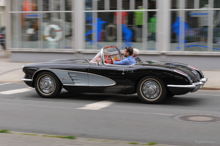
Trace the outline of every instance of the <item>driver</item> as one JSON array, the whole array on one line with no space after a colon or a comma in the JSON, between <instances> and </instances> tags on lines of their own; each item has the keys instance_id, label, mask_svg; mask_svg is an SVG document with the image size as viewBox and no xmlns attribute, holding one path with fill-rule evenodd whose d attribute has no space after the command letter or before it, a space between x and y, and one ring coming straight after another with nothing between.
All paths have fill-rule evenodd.
<instances>
[{"instance_id":1,"label":"driver","mask_svg":"<svg viewBox=\"0 0 220 146\"><path fill-rule=\"evenodd\" d=\"M118 65L129 65L136 64L136 62L134 58L132 56L133 52L133 48L131 47L126 47L124 51L124 56L128 58L126 58L120 61L114 61L116 60L112 59L113 64Z\"/></svg>"}]
</instances>

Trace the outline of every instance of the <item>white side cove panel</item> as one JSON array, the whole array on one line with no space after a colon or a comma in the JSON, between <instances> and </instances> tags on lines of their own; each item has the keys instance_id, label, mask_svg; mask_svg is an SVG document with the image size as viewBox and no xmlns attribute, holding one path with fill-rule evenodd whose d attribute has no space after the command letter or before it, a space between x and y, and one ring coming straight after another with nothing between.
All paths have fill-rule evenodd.
<instances>
[{"instance_id":1,"label":"white side cove panel","mask_svg":"<svg viewBox=\"0 0 220 146\"><path fill-rule=\"evenodd\" d=\"M64 86L88 86L97 87L108 86L112 86L116 85L116 82L113 80L109 78L103 76L90 73L75 71L70 71L60 70L52 69L49 71L51 71L57 76Z\"/></svg>"},{"instance_id":2,"label":"white side cove panel","mask_svg":"<svg viewBox=\"0 0 220 146\"><path fill-rule=\"evenodd\" d=\"M113 86L117 83L115 81L109 78L102 76L94 74L90 74L89 72L89 86L101 86L99 87L104 86Z\"/></svg>"},{"instance_id":3,"label":"white side cove panel","mask_svg":"<svg viewBox=\"0 0 220 146\"><path fill-rule=\"evenodd\" d=\"M50 70L55 74L56 74L58 78L59 78L63 85L79 86L88 86L88 73L73 71L69 72L71 71L59 70Z\"/></svg>"}]
</instances>

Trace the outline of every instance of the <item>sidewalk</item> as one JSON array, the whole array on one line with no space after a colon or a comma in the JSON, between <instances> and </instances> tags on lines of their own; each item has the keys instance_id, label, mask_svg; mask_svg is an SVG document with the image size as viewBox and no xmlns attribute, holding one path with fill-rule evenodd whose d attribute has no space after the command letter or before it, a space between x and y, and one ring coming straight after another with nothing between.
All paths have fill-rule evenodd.
<instances>
[{"instance_id":1,"label":"sidewalk","mask_svg":"<svg viewBox=\"0 0 220 146\"><path fill-rule=\"evenodd\" d=\"M61 138L42 136L44 135L27 134L23 134L19 133L15 134L5 133L0 133L0 140L1 146L80 146L78 145L83 146L130 146L134 145L139 146L143 145L148 146L148 145L161 146L170 146L172 145L157 144L153 142L149 143L151 142L146 143L123 141L106 140L100 139L89 139L85 138L67 139Z\"/></svg>"},{"instance_id":2,"label":"sidewalk","mask_svg":"<svg viewBox=\"0 0 220 146\"><path fill-rule=\"evenodd\" d=\"M1 57L0 55L0 82L23 82L20 80L24 75L24 73L22 71L22 66L28 63L23 63L9 62L9 59L6 57ZM220 70L216 71L211 71L203 70L203 72L206 78L208 78L208 81L203 88L203 89L220 90Z\"/></svg>"}]
</instances>

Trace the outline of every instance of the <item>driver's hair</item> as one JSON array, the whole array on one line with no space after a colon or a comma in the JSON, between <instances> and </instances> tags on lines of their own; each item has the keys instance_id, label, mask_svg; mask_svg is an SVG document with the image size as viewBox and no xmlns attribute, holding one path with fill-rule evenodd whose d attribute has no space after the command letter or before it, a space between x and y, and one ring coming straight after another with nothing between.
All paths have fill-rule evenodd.
<instances>
[{"instance_id":1,"label":"driver's hair","mask_svg":"<svg viewBox=\"0 0 220 146\"><path fill-rule=\"evenodd\" d=\"M133 48L131 47L126 47L124 48L128 51L126 52L129 52L129 55L132 55L133 53Z\"/></svg>"}]
</instances>

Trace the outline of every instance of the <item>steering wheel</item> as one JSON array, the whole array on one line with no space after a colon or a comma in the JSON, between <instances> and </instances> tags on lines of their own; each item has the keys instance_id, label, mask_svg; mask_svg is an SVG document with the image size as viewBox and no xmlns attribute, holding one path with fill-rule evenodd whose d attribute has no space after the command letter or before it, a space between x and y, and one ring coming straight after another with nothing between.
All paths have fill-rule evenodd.
<instances>
[{"instance_id":1,"label":"steering wheel","mask_svg":"<svg viewBox=\"0 0 220 146\"><path fill-rule=\"evenodd\" d=\"M112 57L109 55L108 55L105 60L106 63L109 64L113 64Z\"/></svg>"}]
</instances>

